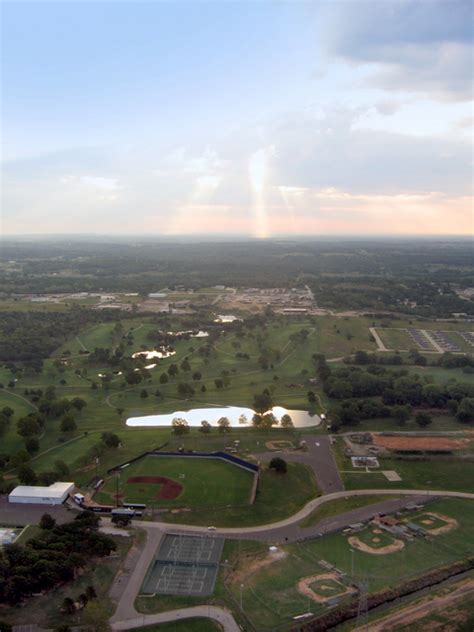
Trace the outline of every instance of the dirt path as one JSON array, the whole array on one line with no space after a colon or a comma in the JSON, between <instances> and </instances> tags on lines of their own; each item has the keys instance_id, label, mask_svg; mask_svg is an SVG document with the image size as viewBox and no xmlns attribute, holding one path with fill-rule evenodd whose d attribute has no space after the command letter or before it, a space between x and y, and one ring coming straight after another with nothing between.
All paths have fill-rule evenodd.
<instances>
[{"instance_id":1,"label":"dirt path","mask_svg":"<svg viewBox=\"0 0 474 632\"><path fill-rule=\"evenodd\" d=\"M369 330L371 334L374 338L377 344L378 348L378 350L383 351L389 351L389 350L385 345L374 327L369 327Z\"/></svg>"},{"instance_id":2,"label":"dirt path","mask_svg":"<svg viewBox=\"0 0 474 632\"><path fill-rule=\"evenodd\" d=\"M459 600L474 594L474 579L470 579L465 581L449 594L444 596L425 599L423 602L412 605L397 612L392 613L375 623L364 629L370 632L386 632L398 630L400 625L406 626L426 616L438 611L454 605ZM356 628L353 632L362 632L362 628Z\"/></svg>"}]
</instances>

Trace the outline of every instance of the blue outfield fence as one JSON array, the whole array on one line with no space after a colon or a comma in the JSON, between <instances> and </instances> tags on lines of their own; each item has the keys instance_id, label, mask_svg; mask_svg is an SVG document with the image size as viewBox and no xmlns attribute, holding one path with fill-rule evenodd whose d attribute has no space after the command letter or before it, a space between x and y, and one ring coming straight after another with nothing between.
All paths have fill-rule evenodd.
<instances>
[{"instance_id":1,"label":"blue outfield fence","mask_svg":"<svg viewBox=\"0 0 474 632\"><path fill-rule=\"evenodd\" d=\"M109 474L125 468L130 465L147 456L154 456L158 457L162 456L169 457L192 458L218 458L226 461L250 471L255 474L259 474L259 466L241 458L222 451L206 452L182 452L158 451L155 450L142 453L132 459L110 468L107 472Z\"/></svg>"}]
</instances>

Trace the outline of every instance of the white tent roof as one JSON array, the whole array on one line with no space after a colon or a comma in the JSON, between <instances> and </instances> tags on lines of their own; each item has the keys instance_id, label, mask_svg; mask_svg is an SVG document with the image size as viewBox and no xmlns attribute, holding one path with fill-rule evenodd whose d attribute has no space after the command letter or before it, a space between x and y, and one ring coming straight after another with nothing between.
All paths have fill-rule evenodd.
<instances>
[{"instance_id":1,"label":"white tent roof","mask_svg":"<svg viewBox=\"0 0 474 632\"><path fill-rule=\"evenodd\" d=\"M74 488L75 484L72 482L56 482L47 487L45 486L18 486L8 495L11 497L31 497L46 498L44 497L60 498L65 494L66 494Z\"/></svg>"}]
</instances>

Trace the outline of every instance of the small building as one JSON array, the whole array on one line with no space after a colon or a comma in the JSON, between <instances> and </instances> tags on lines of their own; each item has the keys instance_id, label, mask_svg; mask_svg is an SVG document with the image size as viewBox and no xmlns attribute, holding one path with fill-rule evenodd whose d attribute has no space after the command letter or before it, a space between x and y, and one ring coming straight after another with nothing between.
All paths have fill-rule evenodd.
<instances>
[{"instance_id":1,"label":"small building","mask_svg":"<svg viewBox=\"0 0 474 632\"><path fill-rule=\"evenodd\" d=\"M44 486L18 486L9 494L8 499L10 503L36 504L53 505L58 505L62 504L74 489L75 485L73 482L56 482L48 487Z\"/></svg>"},{"instance_id":2,"label":"small building","mask_svg":"<svg viewBox=\"0 0 474 632\"><path fill-rule=\"evenodd\" d=\"M167 294L159 292L153 292L148 294L148 297L152 299L159 299L166 298L167 296Z\"/></svg>"}]
</instances>

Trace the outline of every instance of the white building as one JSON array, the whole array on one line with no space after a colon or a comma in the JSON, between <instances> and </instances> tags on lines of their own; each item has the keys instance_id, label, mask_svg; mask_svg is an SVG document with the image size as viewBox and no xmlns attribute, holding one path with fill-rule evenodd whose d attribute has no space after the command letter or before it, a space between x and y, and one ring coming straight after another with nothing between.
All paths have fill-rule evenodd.
<instances>
[{"instance_id":1,"label":"white building","mask_svg":"<svg viewBox=\"0 0 474 632\"><path fill-rule=\"evenodd\" d=\"M56 482L48 487L44 486L25 486L21 485L16 487L9 495L8 500L12 503L34 504L57 505L62 504L74 489L75 485L73 482Z\"/></svg>"}]
</instances>

